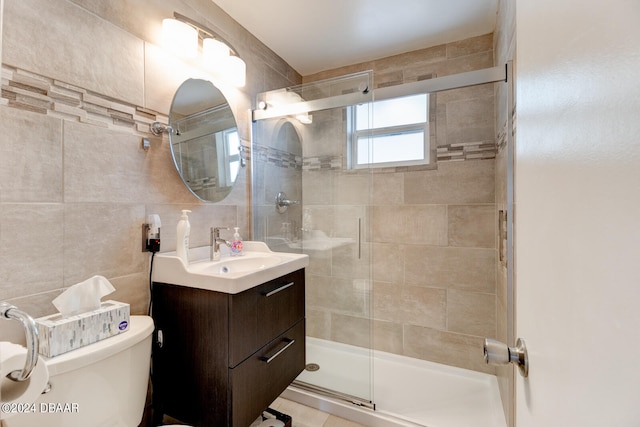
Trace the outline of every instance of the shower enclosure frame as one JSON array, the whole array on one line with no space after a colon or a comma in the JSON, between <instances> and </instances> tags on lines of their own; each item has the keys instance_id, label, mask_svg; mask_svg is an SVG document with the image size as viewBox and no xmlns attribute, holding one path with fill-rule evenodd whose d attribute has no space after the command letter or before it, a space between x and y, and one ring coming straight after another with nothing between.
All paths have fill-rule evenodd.
<instances>
[{"instance_id":1,"label":"shower enclosure frame","mask_svg":"<svg viewBox=\"0 0 640 427\"><path fill-rule=\"evenodd\" d=\"M513 207L514 203L513 162L513 124L514 98L512 76L512 63L508 62L504 65L392 86L373 89L366 87L359 87L357 92L282 105L272 106L264 102L260 102L255 109L251 111L251 118L254 123L261 120L291 116L322 110L352 106L359 103L399 97L422 93L431 94L449 90L491 83L507 83L507 120L506 153L507 170L506 191L507 291L507 338L509 342L513 341L515 327L514 323L515 319L513 306L514 298L513 267ZM352 396L344 394L337 390L328 390L321 387L309 387L305 385L300 388L315 392L372 409L376 408L374 402L354 402Z\"/></svg>"}]
</instances>

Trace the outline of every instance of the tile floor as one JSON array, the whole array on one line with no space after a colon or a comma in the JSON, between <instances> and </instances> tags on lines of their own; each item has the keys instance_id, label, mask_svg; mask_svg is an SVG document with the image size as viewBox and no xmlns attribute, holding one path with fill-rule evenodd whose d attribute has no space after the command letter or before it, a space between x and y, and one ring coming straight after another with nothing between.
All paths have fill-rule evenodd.
<instances>
[{"instance_id":1,"label":"tile floor","mask_svg":"<svg viewBox=\"0 0 640 427\"><path fill-rule=\"evenodd\" d=\"M284 413L292 417L292 427L366 427L361 424L356 423L318 410L283 398L277 398L270 407L275 410Z\"/></svg>"},{"instance_id":2,"label":"tile floor","mask_svg":"<svg viewBox=\"0 0 640 427\"><path fill-rule=\"evenodd\" d=\"M269 407L292 417L292 427L367 427L362 425L318 410L283 398L277 398ZM151 426L150 414L145 413L145 417L139 427ZM165 415L163 422L166 424L179 422Z\"/></svg>"}]
</instances>

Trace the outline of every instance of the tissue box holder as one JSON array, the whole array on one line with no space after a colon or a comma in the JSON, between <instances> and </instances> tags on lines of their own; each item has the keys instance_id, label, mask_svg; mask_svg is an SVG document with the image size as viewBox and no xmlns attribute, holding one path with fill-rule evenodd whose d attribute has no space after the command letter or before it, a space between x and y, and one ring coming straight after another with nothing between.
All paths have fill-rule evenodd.
<instances>
[{"instance_id":1,"label":"tissue box holder","mask_svg":"<svg viewBox=\"0 0 640 427\"><path fill-rule=\"evenodd\" d=\"M37 325L39 337L39 353L47 357L53 357L79 348L127 331L130 323L130 304L109 300L101 303L101 307L96 310L64 318L60 313L35 319Z\"/></svg>"}]
</instances>

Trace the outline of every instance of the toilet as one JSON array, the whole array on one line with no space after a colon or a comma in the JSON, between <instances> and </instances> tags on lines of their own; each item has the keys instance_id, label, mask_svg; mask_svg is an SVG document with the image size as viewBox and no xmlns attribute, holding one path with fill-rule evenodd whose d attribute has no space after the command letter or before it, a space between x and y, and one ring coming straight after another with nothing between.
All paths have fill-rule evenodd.
<instances>
[{"instance_id":1,"label":"toilet","mask_svg":"<svg viewBox=\"0 0 640 427\"><path fill-rule=\"evenodd\" d=\"M118 335L52 358L43 358L49 371L50 391L41 395L34 404L35 413L18 414L3 421L5 427L28 427L51 426L80 427L137 427L141 422L145 406L149 377L152 334L154 327L152 318L147 316L131 316L129 330Z\"/></svg>"}]
</instances>

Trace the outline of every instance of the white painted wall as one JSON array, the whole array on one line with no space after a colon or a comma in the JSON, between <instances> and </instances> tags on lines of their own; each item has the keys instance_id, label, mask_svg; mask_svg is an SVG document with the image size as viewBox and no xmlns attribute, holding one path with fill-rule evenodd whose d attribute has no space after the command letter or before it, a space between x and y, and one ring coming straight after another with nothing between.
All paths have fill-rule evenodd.
<instances>
[{"instance_id":1,"label":"white painted wall","mask_svg":"<svg viewBox=\"0 0 640 427\"><path fill-rule=\"evenodd\" d=\"M517 376L517 427L590 426L640 426L640 0L518 0L516 14L517 56L516 227L517 334L527 341L531 363L529 380Z\"/></svg>"}]
</instances>

